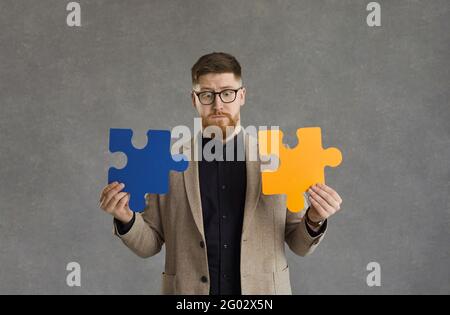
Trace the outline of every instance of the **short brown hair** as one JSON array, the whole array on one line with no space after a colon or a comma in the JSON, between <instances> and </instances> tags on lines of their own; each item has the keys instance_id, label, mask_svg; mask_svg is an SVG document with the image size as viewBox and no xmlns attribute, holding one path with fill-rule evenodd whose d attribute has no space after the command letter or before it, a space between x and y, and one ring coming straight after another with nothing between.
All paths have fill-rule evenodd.
<instances>
[{"instance_id":1,"label":"short brown hair","mask_svg":"<svg viewBox=\"0 0 450 315\"><path fill-rule=\"evenodd\" d=\"M241 79L241 67L239 63L235 57L229 54L221 52L215 52L208 54L201 57L199 59L193 66L191 70L192 78L192 84L195 85L199 83L199 77L206 74L211 73L233 73L237 79Z\"/></svg>"}]
</instances>

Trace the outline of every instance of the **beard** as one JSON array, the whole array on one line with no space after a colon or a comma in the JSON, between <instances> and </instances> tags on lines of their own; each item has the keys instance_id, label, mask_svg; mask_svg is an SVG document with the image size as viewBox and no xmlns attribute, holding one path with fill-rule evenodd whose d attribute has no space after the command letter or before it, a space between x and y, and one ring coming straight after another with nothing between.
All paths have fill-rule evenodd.
<instances>
[{"instance_id":1,"label":"beard","mask_svg":"<svg viewBox=\"0 0 450 315\"><path fill-rule=\"evenodd\" d=\"M224 139L226 138L227 134L227 126L229 130L231 126L232 127L231 132L234 131L239 120L239 113L234 116L234 117L230 114L225 112L217 111L205 117L202 117L202 122L203 128L205 128L209 126L216 126L220 128L222 132L223 138ZM222 115L226 117L222 118L218 118L220 119L213 118L211 117L216 115Z\"/></svg>"}]
</instances>

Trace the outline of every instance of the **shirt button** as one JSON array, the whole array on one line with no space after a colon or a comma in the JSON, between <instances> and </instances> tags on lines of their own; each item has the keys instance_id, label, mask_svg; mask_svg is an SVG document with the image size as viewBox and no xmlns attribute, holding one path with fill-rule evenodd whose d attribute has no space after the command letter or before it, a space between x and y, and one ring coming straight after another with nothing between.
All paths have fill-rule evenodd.
<instances>
[{"instance_id":1,"label":"shirt button","mask_svg":"<svg viewBox=\"0 0 450 315\"><path fill-rule=\"evenodd\" d=\"M227 274L223 274L223 278L226 279L228 279L228 275Z\"/></svg>"},{"instance_id":2,"label":"shirt button","mask_svg":"<svg viewBox=\"0 0 450 315\"><path fill-rule=\"evenodd\" d=\"M226 189L226 185L222 185L222 190L225 190Z\"/></svg>"},{"instance_id":3,"label":"shirt button","mask_svg":"<svg viewBox=\"0 0 450 315\"><path fill-rule=\"evenodd\" d=\"M207 283L208 282L208 278L206 276L202 276L200 280L202 281L200 282Z\"/></svg>"},{"instance_id":4,"label":"shirt button","mask_svg":"<svg viewBox=\"0 0 450 315\"><path fill-rule=\"evenodd\" d=\"M228 216L224 215L223 214L222 219L226 220L224 219L227 219L227 217Z\"/></svg>"},{"instance_id":5,"label":"shirt button","mask_svg":"<svg viewBox=\"0 0 450 315\"><path fill-rule=\"evenodd\" d=\"M200 241L200 247L203 248L205 247L205 243L202 241Z\"/></svg>"},{"instance_id":6,"label":"shirt button","mask_svg":"<svg viewBox=\"0 0 450 315\"><path fill-rule=\"evenodd\" d=\"M226 250L228 248L228 244L224 244L223 246Z\"/></svg>"}]
</instances>

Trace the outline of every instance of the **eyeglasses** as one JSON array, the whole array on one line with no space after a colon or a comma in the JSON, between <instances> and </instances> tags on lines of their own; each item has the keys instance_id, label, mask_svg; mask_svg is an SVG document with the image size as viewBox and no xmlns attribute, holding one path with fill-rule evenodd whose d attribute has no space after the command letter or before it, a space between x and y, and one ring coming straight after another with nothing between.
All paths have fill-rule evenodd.
<instances>
[{"instance_id":1,"label":"eyeglasses","mask_svg":"<svg viewBox=\"0 0 450 315\"><path fill-rule=\"evenodd\" d=\"M244 87L241 86L240 88L236 89L227 89L219 92L215 92L209 91L200 92L192 91L198 96L199 100L202 105L210 105L214 103L216 95L220 95L219 96L223 103L230 103L234 101L235 101L237 94L238 91Z\"/></svg>"}]
</instances>

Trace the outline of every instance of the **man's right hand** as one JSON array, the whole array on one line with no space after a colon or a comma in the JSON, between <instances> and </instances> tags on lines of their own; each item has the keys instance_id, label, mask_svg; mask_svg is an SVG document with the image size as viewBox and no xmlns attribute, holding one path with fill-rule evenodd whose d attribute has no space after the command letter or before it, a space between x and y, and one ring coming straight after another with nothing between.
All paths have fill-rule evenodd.
<instances>
[{"instance_id":1,"label":"man's right hand","mask_svg":"<svg viewBox=\"0 0 450 315\"><path fill-rule=\"evenodd\" d=\"M125 192L122 192L125 186L123 183L113 182L105 187L102 191L99 203L99 207L106 212L110 214L115 218L125 224L131 221L133 217L133 213L129 207L129 194Z\"/></svg>"}]
</instances>

